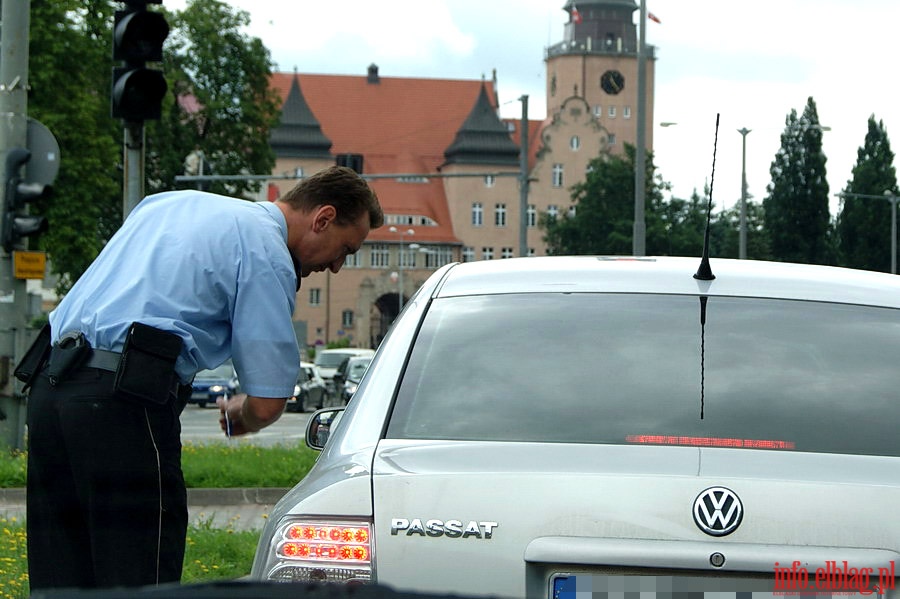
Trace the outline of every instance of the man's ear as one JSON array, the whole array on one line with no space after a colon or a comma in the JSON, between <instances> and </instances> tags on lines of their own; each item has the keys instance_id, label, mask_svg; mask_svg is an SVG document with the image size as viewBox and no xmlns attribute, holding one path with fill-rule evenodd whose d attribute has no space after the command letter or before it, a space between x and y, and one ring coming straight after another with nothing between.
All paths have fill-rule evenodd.
<instances>
[{"instance_id":1,"label":"man's ear","mask_svg":"<svg viewBox=\"0 0 900 599\"><path fill-rule=\"evenodd\" d=\"M319 233L323 231L329 226L333 224L336 217L336 209L331 205L323 205L315 210L313 221L313 231Z\"/></svg>"}]
</instances>

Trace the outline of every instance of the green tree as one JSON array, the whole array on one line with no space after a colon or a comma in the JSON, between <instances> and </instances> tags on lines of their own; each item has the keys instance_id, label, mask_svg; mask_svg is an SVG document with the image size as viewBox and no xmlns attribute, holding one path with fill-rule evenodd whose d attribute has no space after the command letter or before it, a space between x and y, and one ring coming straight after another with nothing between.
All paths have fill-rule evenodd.
<instances>
[{"instance_id":1,"label":"green tree","mask_svg":"<svg viewBox=\"0 0 900 599\"><path fill-rule=\"evenodd\" d=\"M711 222L711 256L723 258L739 258L740 230L740 206L736 205L717 214ZM747 231L746 242L748 259L757 260L770 260L771 256L768 246L768 240L764 227L764 212L761 204L748 200L746 206L746 223Z\"/></svg>"},{"instance_id":2,"label":"green tree","mask_svg":"<svg viewBox=\"0 0 900 599\"><path fill-rule=\"evenodd\" d=\"M625 144L625 156L604 154L592 160L585 180L572 186L572 202L575 208L575 216L562 215L558 217L542 215L540 224L545 232L544 240L548 245L548 254L586 255L590 254L631 255L633 248L635 147ZM668 186L655 178L652 155L648 155L646 162L647 183L645 198L648 254L666 245L666 226L661 222L662 191Z\"/></svg>"},{"instance_id":3,"label":"green tree","mask_svg":"<svg viewBox=\"0 0 900 599\"><path fill-rule=\"evenodd\" d=\"M35 212L46 215L51 229L40 238L40 244L49 254L54 272L60 275L58 290L64 293L88 266L121 221L121 131L110 116L109 95L111 66L110 33L114 10L110 2L78 0L31 0L28 113L51 130L60 145L60 171L54 186L54 195L35 207Z\"/></svg>"},{"instance_id":4,"label":"green tree","mask_svg":"<svg viewBox=\"0 0 900 599\"><path fill-rule=\"evenodd\" d=\"M268 51L259 39L247 36L242 31L249 23L249 14L217 0L191 0L184 10L167 16L172 30L167 41L164 58L171 100L166 103L162 120L147 125L148 144L152 149L147 158L148 192L176 188L175 176L185 173L185 159L194 151L202 151L208 167L216 174L268 174L274 166L275 156L269 144L269 131L278 122L280 99L270 85L273 65ZM211 191L240 197L259 188L259 181L212 182L206 187Z\"/></svg>"},{"instance_id":5,"label":"green tree","mask_svg":"<svg viewBox=\"0 0 900 599\"><path fill-rule=\"evenodd\" d=\"M772 180L767 189L767 195L763 202L769 246L774 260L819 264L832 263L828 185L826 178L826 158L822 150L822 129L820 125L814 100L810 97L800 118L794 108L786 119L786 127L781 136L781 146L770 168Z\"/></svg>"},{"instance_id":6,"label":"green tree","mask_svg":"<svg viewBox=\"0 0 900 599\"><path fill-rule=\"evenodd\" d=\"M48 253L54 273L60 275L58 291L64 294L84 271L122 223L123 124L111 116L109 100L113 62L111 48L113 17L122 4L111 0L31 0L28 112L52 131L60 145L60 172L54 185L54 195L33 208L48 217L51 229L38 242ZM192 0L183 11L166 14L172 31L166 45L163 67L169 84L169 94L163 105L163 119L146 123L146 194L176 187L174 177L184 172L184 160L192 150L202 150L221 174L262 174L271 172L275 158L268 144L269 129L277 122L279 99L270 86L272 62L268 51L259 40L240 33L249 20L249 15L216 0ZM259 183L245 182L213 185L211 190L240 196L258 187Z\"/></svg>"},{"instance_id":7,"label":"green tree","mask_svg":"<svg viewBox=\"0 0 900 599\"><path fill-rule=\"evenodd\" d=\"M702 254L707 217L708 198L702 198L695 189L691 197L687 200L671 197L668 202L662 201L653 204L654 216L648 220L652 223L648 231L648 254L653 255L688 256L701 256Z\"/></svg>"},{"instance_id":8,"label":"green tree","mask_svg":"<svg viewBox=\"0 0 900 599\"><path fill-rule=\"evenodd\" d=\"M884 125L872 115L868 121L868 129L863 146L859 148L857 162L852 171L852 176L842 194L842 208L838 216L836 226L839 254L839 264L853 268L891 272L891 256L888 250L891 246L892 219L890 202L884 199L884 195L897 196L896 172L893 165L894 157Z\"/></svg>"}]
</instances>

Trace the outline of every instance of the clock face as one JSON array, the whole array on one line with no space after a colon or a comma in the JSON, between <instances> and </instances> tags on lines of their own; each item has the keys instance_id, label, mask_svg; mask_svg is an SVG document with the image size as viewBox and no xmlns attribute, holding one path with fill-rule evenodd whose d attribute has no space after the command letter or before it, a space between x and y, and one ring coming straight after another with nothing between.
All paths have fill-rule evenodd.
<instances>
[{"instance_id":1,"label":"clock face","mask_svg":"<svg viewBox=\"0 0 900 599\"><path fill-rule=\"evenodd\" d=\"M600 82L601 88L608 94L614 95L620 93L624 87L625 83L624 76L619 71L613 70L606 71L601 77Z\"/></svg>"}]
</instances>

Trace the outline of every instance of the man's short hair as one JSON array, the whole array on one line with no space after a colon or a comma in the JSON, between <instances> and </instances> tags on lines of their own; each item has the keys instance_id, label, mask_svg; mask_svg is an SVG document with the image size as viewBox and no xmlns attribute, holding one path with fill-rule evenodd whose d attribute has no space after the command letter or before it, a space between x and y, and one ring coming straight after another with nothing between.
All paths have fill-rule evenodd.
<instances>
[{"instance_id":1,"label":"man's short hair","mask_svg":"<svg viewBox=\"0 0 900 599\"><path fill-rule=\"evenodd\" d=\"M362 177L350 168L341 166L330 166L302 180L280 199L295 208L304 212L309 212L323 205L333 205L337 212L335 223L342 226L352 225L357 222L362 214L368 213L370 229L378 228L384 224L384 215L376 194Z\"/></svg>"}]
</instances>

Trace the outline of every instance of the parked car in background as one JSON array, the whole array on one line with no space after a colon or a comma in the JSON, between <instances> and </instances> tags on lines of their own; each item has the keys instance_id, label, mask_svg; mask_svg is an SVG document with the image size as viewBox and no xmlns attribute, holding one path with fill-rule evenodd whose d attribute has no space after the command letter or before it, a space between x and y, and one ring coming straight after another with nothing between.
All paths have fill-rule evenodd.
<instances>
[{"instance_id":1,"label":"parked car in background","mask_svg":"<svg viewBox=\"0 0 900 599\"><path fill-rule=\"evenodd\" d=\"M896 434L900 415L900 279L895 275L819 266L712 259L712 278L698 279L700 258L611 258L580 256L487 260L444 266L423 283L387 334L348 407L319 410L310 418L306 443L323 451L310 472L269 512L250 575L255 580L372 583L423 594L551 599L588 591L728 592L756 592L781 595L858 594L895 598L900 548L900 435Z\"/></svg>"},{"instance_id":2,"label":"parked car in background","mask_svg":"<svg viewBox=\"0 0 900 599\"><path fill-rule=\"evenodd\" d=\"M340 388L335 385L334 376L337 370L345 358L356 356L373 356L375 351L371 349L359 348L336 348L332 349L325 349L317 351L315 357L314 362L326 384L326 405L333 405L338 402L340 395Z\"/></svg>"},{"instance_id":3,"label":"parked car in background","mask_svg":"<svg viewBox=\"0 0 900 599\"><path fill-rule=\"evenodd\" d=\"M344 405L348 403L356 391L361 380L372 360L372 356L357 356L346 359L339 371L344 373L340 375L341 398ZM336 380L339 375L336 373Z\"/></svg>"},{"instance_id":4,"label":"parked car in background","mask_svg":"<svg viewBox=\"0 0 900 599\"><path fill-rule=\"evenodd\" d=\"M202 370L197 373L192 384L193 388L189 402L197 405L202 408L209 404L215 405L217 398L226 395L233 395L239 391L239 383L237 375L231 362L229 361L213 369Z\"/></svg>"},{"instance_id":5,"label":"parked car in background","mask_svg":"<svg viewBox=\"0 0 900 599\"><path fill-rule=\"evenodd\" d=\"M306 362L301 362L301 366L293 396L289 400L286 406L286 411L297 412L305 412L323 408L326 390L325 383L314 363Z\"/></svg>"}]
</instances>

